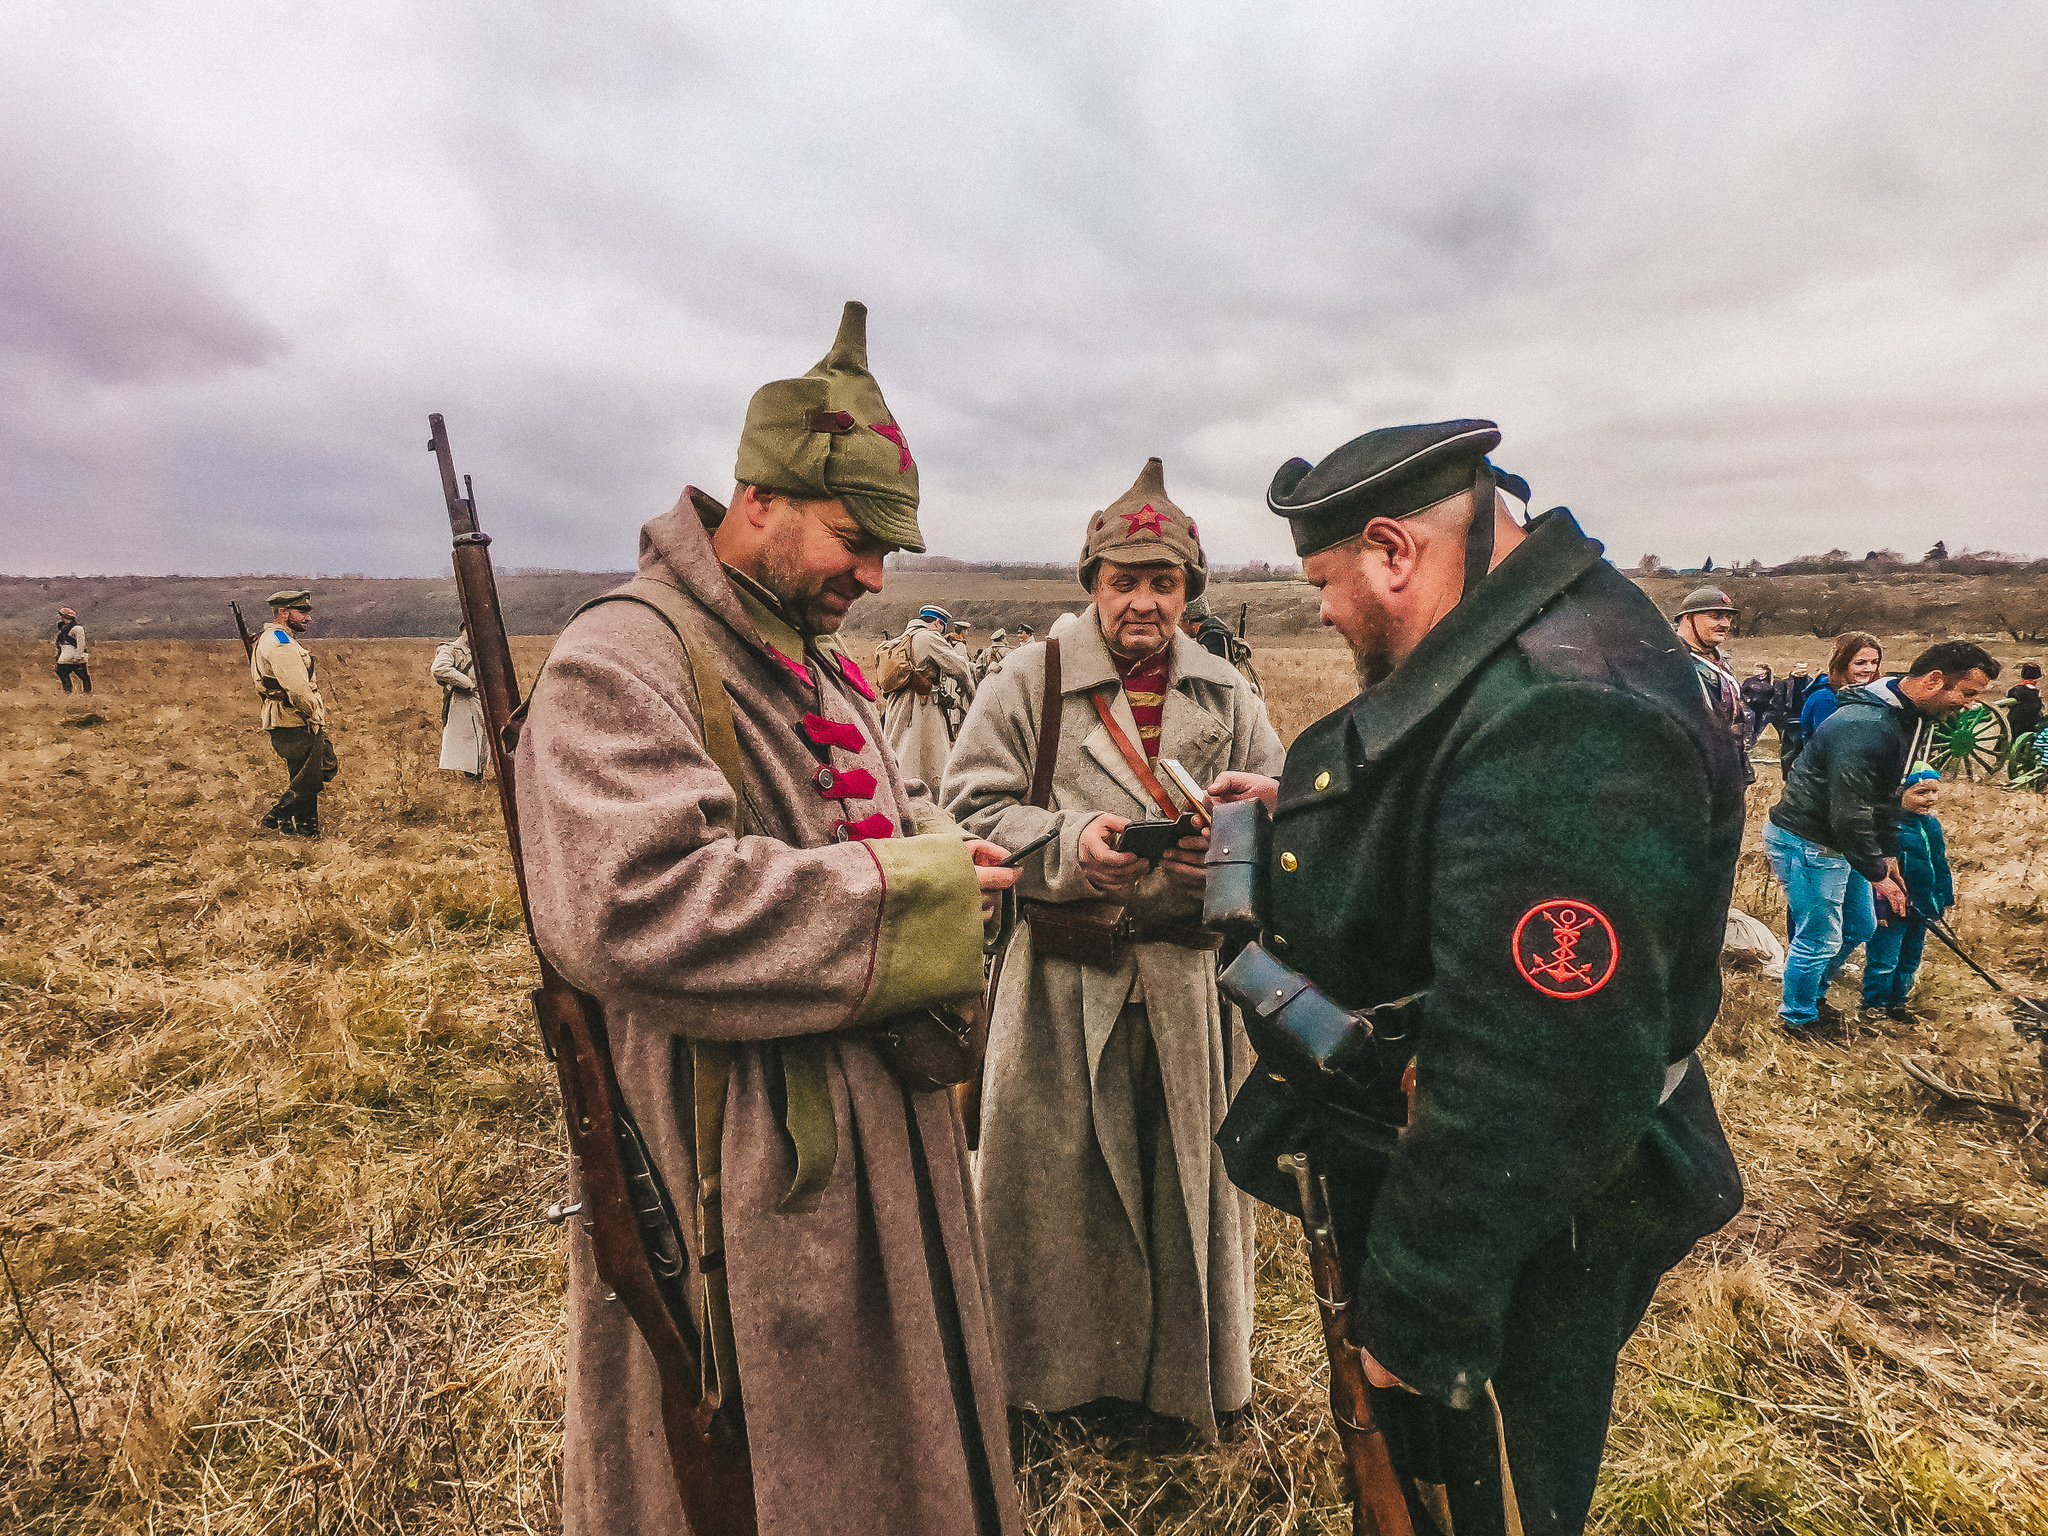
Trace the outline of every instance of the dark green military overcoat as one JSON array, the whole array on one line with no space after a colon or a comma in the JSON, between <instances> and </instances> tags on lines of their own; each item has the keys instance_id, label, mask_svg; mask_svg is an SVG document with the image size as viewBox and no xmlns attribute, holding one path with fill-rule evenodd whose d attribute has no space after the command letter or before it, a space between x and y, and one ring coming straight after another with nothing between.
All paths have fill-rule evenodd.
<instances>
[{"instance_id":1,"label":"dark green military overcoat","mask_svg":"<svg viewBox=\"0 0 2048 1536\"><path fill-rule=\"evenodd\" d=\"M1740 1209L1741 1186L1695 1051L1720 1005L1719 955L1743 817L1742 773L1728 735L1708 716L1690 663L1667 622L1561 508L1532 521L1528 537L1384 681L1304 732L1289 753L1275 817L1267 947L1348 1008L1407 1002L1375 1016L1380 1048L1359 1079L1311 1088L1255 1071L1219 1136L1234 1179L1270 1203L1298 1209L1274 1162L1280 1151L1307 1145L1328 1175L1339 1236L1357 1292L1353 1339L1423 1396L1379 1393L1404 1471L1447 1486L1460 1536L1502 1527L1489 1382L1502 1402L1522 1518L1528 1531L1575 1531L1583 1523L1604 1442L1617 1354L1664 1271ZM1411 1059L1417 1071L1412 1117L1400 1083Z\"/></svg>"}]
</instances>

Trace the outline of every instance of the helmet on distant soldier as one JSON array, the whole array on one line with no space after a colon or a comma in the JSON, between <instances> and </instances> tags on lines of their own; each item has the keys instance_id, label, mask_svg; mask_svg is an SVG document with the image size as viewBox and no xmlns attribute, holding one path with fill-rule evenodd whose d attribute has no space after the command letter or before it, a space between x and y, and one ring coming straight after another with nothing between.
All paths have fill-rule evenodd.
<instances>
[{"instance_id":1,"label":"helmet on distant soldier","mask_svg":"<svg viewBox=\"0 0 2048 1536\"><path fill-rule=\"evenodd\" d=\"M800 498L840 500L864 532L901 548L920 553L925 548L918 522L919 482L914 458L867 365L864 304L847 302L834 345L824 358L801 378L777 380L761 387L750 401L734 474L739 483Z\"/></svg>"},{"instance_id":2,"label":"helmet on distant soldier","mask_svg":"<svg viewBox=\"0 0 2048 1536\"><path fill-rule=\"evenodd\" d=\"M1081 585L1092 592L1103 559L1126 565L1179 564L1186 571L1186 591L1191 601L1201 595L1207 580L1206 560L1194 521L1166 496L1161 458L1150 457L1129 491L1091 519L1078 570Z\"/></svg>"}]
</instances>

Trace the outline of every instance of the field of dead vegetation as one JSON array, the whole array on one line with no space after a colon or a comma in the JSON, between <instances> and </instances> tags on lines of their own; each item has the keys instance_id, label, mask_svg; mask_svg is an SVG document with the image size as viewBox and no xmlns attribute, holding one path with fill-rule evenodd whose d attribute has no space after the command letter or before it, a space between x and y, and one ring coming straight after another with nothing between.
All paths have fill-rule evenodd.
<instances>
[{"instance_id":1,"label":"field of dead vegetation","mask_svg":"<svg viewBox=\"0 0 2048 1536\"><path fill-rule=\"evenodd\" d=\"M436 772L437 708L426 641L316 641L344 772L322 806L330 837L314 846L251 830L280 785L234 643L96 643L92 698L58 693L41 644L0 644L0 1437L0 1528L12 1533L492 1533L557 1529L561 1239L538 1215L565 1187L552 1083L522 1006L531 973L491 791ZM1982 984L1932 945L1913 1022L1839 1046L1788 1046L1773 1027L1774 983L1737 970L1706 1057L1750 1189L1749 1209L1672 1277L1626 1357L1596 1529L1632 1533L2048 1533L2048 1189L2028 1175L2024 1118L1939 1107L1896 1063L1919 1051L1955 1080L2042 1111L2042 1064ZM1319 1341L1294 1235L1264 1224L1254 1409L1218 1447L1161 1426L1030 1417L1017 1427L1029 1524L1034 1533L1346 1531L1333 1473ZM1944 799L1965 944L2032 991L2048 993L2048 797L1957 785ZM1351 693L1344 652L1262 652L1277 719L1288 736ZM1783 909L1754 844L1777 780L1770 768L1754 791L1737 899L1782 932ZM548 642L516 642L528 677Z\"/></svg>"}]
</instances>

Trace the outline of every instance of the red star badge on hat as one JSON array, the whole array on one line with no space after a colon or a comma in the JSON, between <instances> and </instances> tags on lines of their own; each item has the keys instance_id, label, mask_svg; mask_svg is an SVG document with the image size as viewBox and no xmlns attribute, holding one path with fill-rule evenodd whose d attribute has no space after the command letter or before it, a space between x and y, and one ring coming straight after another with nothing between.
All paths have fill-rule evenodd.
<instances>
[{"instance_id":1,"label":"red star badge on hat","mask_svg":"<svg viewBox=\"0 0 2048 1536\"><path fill-rule=\"evenodd\" d=\"M870 429L896 445L900 451L899 474L908 472L915 464L907 445L902 429L892 421L870 425Z\"/></svg>"},{"instance_id":2,"label":"red star badge on hat","mask_svg":"<svg viewBox=\"0 0 2048 1536\"><path fill-rule=\"evenodd\" d=\"M1138 513L1119 514L1127 521L1127 537L1133 537L1144 531L1149 531L1156 536L1163 536L1162 515L1149 504L1145 504Z\"/></svg>"}]
</instances>

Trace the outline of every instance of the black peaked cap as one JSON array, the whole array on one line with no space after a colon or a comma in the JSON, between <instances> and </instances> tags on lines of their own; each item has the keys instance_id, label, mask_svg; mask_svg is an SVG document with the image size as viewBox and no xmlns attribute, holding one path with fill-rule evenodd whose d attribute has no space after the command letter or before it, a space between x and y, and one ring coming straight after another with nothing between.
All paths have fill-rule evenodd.
<instances>
[{"instance_id":1,"label":"black peaked cap","mask_svg":"<svg viewBox=\"0 0 2048 1536\"><path fill-rule=\"evenodd\" d=\"M1270 510L1290 520L1297 555L1308 556L1358 534L1373 517L1403 517L1471 488L1479 462L1502 441L1497 424L1484 420L1461 420L1381 429L1356 437L1314 465L1300 458L1291 459L1278 470L1266 495Z\"/></svg>"}]
</instances>

